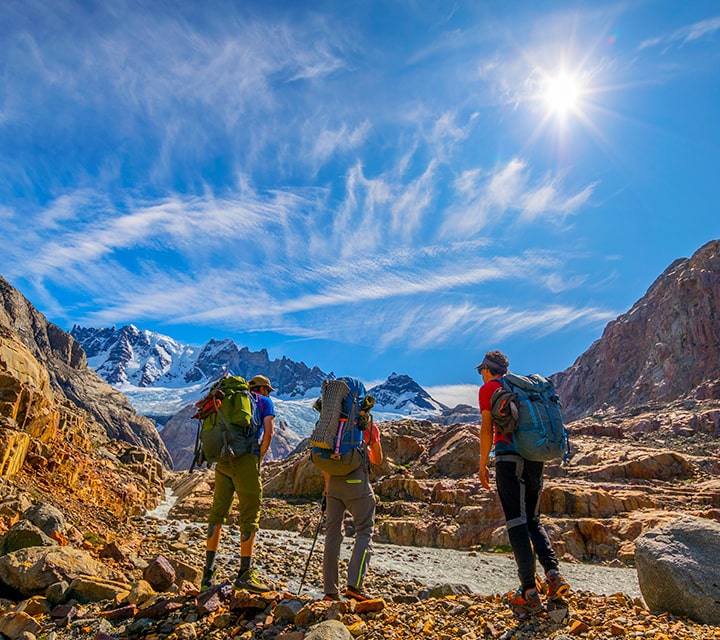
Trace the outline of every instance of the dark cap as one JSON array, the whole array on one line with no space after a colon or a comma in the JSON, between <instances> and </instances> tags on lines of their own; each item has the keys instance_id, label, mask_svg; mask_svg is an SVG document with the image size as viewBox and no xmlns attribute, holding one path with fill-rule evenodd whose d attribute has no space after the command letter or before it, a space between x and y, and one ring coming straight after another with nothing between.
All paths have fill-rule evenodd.
<instances>
[{"instance_id":1,"label":"dark cap","mask_svg":"<svg viewBox=\"0 0 720 640\"><path fill-rule=\"evenodd\" d=\"M508 372L508 358L499 352L490 352L485 355L483 361L475 368L479 371L483 368L487 367L493 374L504 374Z\"/></svg>"}]
</instances>

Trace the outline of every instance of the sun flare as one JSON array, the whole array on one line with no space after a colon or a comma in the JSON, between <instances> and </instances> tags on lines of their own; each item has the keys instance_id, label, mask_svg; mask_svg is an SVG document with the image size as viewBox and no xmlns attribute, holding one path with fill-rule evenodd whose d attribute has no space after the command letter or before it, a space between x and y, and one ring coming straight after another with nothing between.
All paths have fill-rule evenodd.
<instances>
[{"instance_id":1,"label":"sun flare","mask_svg":"<svg viewBox=\"0 0 720 640\"><path fill-rule=\"evenodd\" d=\"M557 114L562 116L579 110L582 92L582 88L578 78L564 73L561 73L555 76L547 78L544 89L543 98L549 110Z\"/></svg>"}]
</instances>

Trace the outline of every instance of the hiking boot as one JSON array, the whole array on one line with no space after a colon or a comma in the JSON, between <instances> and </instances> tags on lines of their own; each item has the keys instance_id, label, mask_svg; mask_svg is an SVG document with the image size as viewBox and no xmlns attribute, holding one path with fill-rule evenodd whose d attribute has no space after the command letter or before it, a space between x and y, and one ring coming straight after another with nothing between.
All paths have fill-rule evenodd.
<instances>
[{"instance_id":1,"label":"hiking boot","mask_svg":"<svg viewBox=\"0 0 720 640\"><path fill-rule=\"evenodd\" d=\"M362 590L362 589L350 586L347 586L344 595L346 598L353 599L357 601L364 601L372 599L372 596Z\"/></svg>"},{"instance_id":2,"label":"hiking boot","mask_svg":"<svg viewBox=\"0 0 720 640\"><path fill-rule=\"evenodd\" d=\"M234 583L234 589L244 589L253 593L264 593L269 591L272 589L262 582L259 577L256 569L252 568L247 570L243 573L238 575Z\"/></svg>"},{"instance_id":3,"label":"hiking boot","mask_svg":"<svg viewBox=\"0 0 720 640\"><path fill-rule=\"evenodd\" d=\"M540 612L543 608L538 592L535 588L529 588L524 591L521 588L516 591L510 592L506 595L506 601L517 617L523 619Z\"/></svg>"},{"instance_id":4,"label":"hiking boot","mask_svg":"<svg viewBox=\"0 0 720 640\"><path fill-rule=\"evenodd\" d=\"M339 601L340 599L339 594L335 593L331 594L325 594L323 598L321 599L324 601Z\"/></svg>"},{"instance_id":5,"label":"hiking boot","mask_svg":"<svg viewBox=\"0 0 720 640\"><path fill-rule=\"evenodd\" d=\"M554 600L563 598L569 594L570 588L566 580L561 576L557 570L551 570L546 574L547 594L549 600Z\"/></svg>"},{"instance_id":6,"label":"hiking boot","mask_svg":"<svg viewBox=\"0 0 720 640\"><path fill-rule=\"evenodd\" d=\"M203 571L203 574L200 587L201 592L206 590L211 587L218 574L217 569L205 567Z\"/></svg>"}]
</instances>

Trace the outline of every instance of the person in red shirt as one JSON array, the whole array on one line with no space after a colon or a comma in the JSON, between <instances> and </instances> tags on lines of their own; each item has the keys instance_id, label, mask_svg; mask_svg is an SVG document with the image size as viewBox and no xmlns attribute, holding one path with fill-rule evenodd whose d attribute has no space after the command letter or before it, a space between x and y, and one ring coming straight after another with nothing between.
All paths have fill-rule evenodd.
<instances>
[{"instance_id":1,"label":"person in red shirt","mask_svg":"<svg viewBox=\"0 0 720 640\"><path fill-rule=\"evenodd\" d=\"M549 600L559 600L570 592L569 585L559 573L559 563L548 536L540 521L539 506L543 483L543 463L525 459L518 453L513 434L503 434L494 426L491 409L491 399L494 391L502 386L501 380L503 375L508 372L509 360L501 351L492 351L485 354L484 360L476 367L484 382L479 391L479 403L481 414L480 461L479 478L483 488L490 490L488 462L492 450L495 454L496 485L505 517L508 536L517 566L521 584L518 590L507 594L506 600L517 615L525 617L542 610L542 603L537 591L535 577L536 557L545 570Z\"/></svg>"}]
</instances>

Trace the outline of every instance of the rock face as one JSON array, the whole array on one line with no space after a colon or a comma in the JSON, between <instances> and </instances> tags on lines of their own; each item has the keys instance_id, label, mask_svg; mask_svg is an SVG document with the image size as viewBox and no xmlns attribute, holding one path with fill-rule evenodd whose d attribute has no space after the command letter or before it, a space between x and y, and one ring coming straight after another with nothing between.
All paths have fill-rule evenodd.
<instances>
[{"instance_id":1,"label":"rock face","mask_svg":"<svg viewBox=\"0 0 720 640\"><path fill-rule=\"evenodd\" d=\"M0 327L6 364L1 367L6 373L6 388L13 383L7 381L7 376L19 375L14 401L19 405L24 405L22 398L27 396L31 411L43 414L48 422L60 421L61 405L74 405L74 411L86 412L109 438L126 441L154 452L164 465L171 466L172 460L151 421L136 414L125 396L108 385L87 363L84 351L72 336L46 320L20 293L0 277ZM56 405L57 419L52 417L49 407L33 406L36 394L30 389L35 389ZM44 391L51 388L52 398ZM47 373L38 373L36 369L42 369Z\"/></svg>"},{"instance_id":2,"label":"rock face","mask_svg":"<svg viewBox=\"0 0 720 640\"><path fill-rule=\"evenodd\" d=\"M91 522L95 532L117 525L118 521L155 507L164 495L163 465L157 454L169 457L152 424L134 414L124 396L114 391L86 365L82 350L72 338L50 323L17 292L0 278L0 503L0 535L18 522L18 514L27 511L25 518L54 540L63 542L67 531L56 507L67 507L76 526ZM25 526L25 535L15 530L15 547L23 546L32 537ZM45 504L32 506L27 495L45 498Z\"/></svg>"},{"instance_id":3,"label":"rock face","mask_svg":"<svg viewBox=\"0 0 720 640\"><path fill-rule=\"evenodd\" d=\"M703 624L720 625L720 568L717 562L717 554L720 547L720 523L696 518L684 517L652 530L638 539L636 543L636 559L639 584L644 598L650 610L667 611L674 614L688 616Z\"/></svg>"},{"instance_id":4,"label":"rock face","mask_svg":"<svg viewBox=\"0 0 720 640\"><path fill-rule=\"evenodd\" d=\"M720 239L705 244L689 259L679 259L669 266L630 311L607 325L602 336L568 369L554 376L558 394L563 402L566 418L571 420L602 410L624 410L654 403L667 403L683 397L702 399L720 399Z\"/></svg>"}]
</instances>

